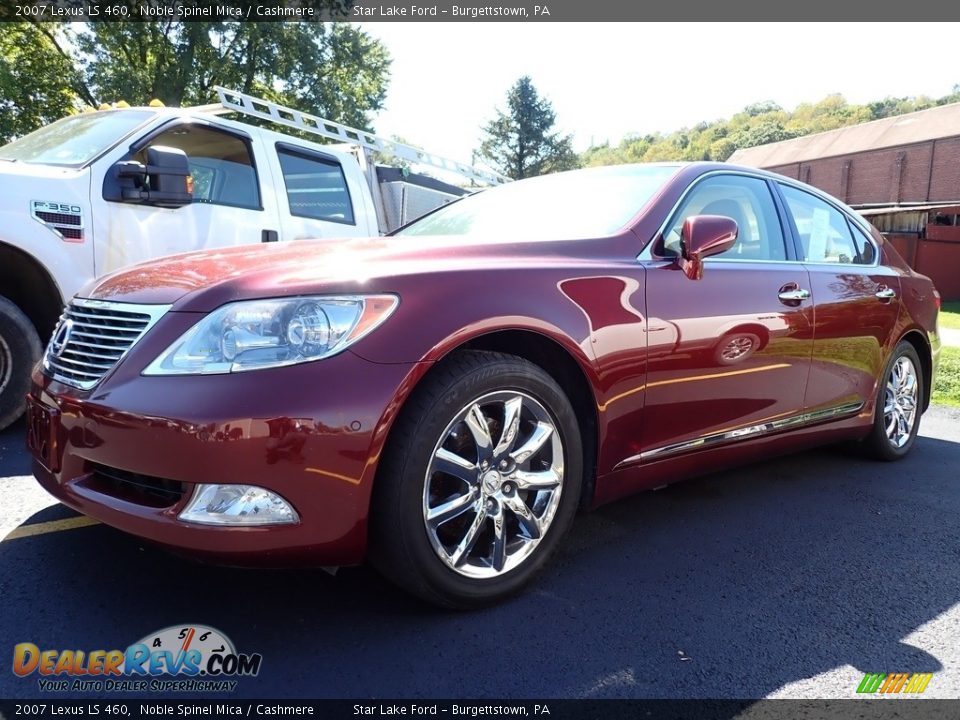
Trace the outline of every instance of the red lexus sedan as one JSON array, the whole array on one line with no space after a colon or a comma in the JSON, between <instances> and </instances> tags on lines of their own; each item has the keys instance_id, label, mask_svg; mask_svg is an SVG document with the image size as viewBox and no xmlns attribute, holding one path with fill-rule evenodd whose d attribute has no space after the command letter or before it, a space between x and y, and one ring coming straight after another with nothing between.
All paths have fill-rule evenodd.
<instances>
[{"instance_id":1,"label":"red lexus sedan","mask_svg":"<svg viewBox=\"0 0 960 720\"><path fill-rule=\"evenodd\" d=\"M846 206L813 188L777 175L721 164L599 167L516 182L450 204L386 238L291 242L175 255L101 278L71 301L34 376L29 404L29 439L38 481L64 504L110 525L183 552L231 564L342 566L368 560L397 584L434 603L462 608L493 602L519 589L543 566L570 526L576 511L703 472L824 443L854 439L876 459L899 460L913 446L937 365L939 296L928 278L914 273L882 236Z\"/></svg>"}]
</instances>

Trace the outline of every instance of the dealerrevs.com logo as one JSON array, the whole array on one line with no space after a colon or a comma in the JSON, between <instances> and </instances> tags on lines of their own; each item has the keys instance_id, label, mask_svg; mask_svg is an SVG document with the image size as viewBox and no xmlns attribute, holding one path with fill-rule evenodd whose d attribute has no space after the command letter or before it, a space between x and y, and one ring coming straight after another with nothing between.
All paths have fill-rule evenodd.
<instances>
[{"instance_id":1,"label":"dealerrevs.com logo","mask_svg":"<svg viewBox=\"0 0 960 720\"><path fill-rule=\"evenodd\" d=\"M252 677L258 675L262 661L262 654L238 653L232 641L223 633L211 627L193 624L185 624L166 628L147 636L123 650L42 649L34 643L24 642L14 646L13 673L24 678L37 673L39 689L46 692L109 691L113 692L174 691L195 692L199 691L228 692L235 690L237 683L236 677Z\"/></svg>"}]
</instances>

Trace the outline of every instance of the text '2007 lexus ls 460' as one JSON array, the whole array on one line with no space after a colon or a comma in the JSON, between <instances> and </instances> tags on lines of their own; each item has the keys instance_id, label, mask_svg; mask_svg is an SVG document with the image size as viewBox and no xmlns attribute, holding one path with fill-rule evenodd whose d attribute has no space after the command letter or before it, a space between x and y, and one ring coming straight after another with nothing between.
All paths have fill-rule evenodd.
<instances>
[{"instance_id":1,"label":"text '2007 lexus ls 460'","mask_svg":"<svg viewBox=\"0 0 960 720\"><path fill-rule=\"evenodd\" d=\"M128 268L95 281L70 302L33 377L28 403L28 437L38 481L63 503L104 523L185 553L231 564L334 566L370 562L398 585L439 606L472 607L502 599L527 584L555 550L577 511L702 472L824 443L851 439L875 459L898 460L913 446L937 365L939 296L928 278L914 273L882 236L844 204L806 185L765 172L712 163L601 167L515 182L453 202L385 238L302 241L183 254Z\"/></svg>"}]
</instances>

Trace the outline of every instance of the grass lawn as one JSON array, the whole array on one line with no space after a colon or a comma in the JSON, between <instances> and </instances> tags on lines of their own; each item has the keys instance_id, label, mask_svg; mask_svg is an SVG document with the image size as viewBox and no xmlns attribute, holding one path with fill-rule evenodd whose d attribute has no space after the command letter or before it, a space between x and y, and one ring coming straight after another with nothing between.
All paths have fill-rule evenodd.
<instances>
[{"instance_id":1,"label":"grass lawn","mask_svg":"<svg viewBox=\"0 0 960 720\"><path fill-rule=\"evenodd\" d=\"M939 367L931 399L933 403L960 407L960 348L954 347L942 347L940 355Z\"/></svg>"},{"instance_id":2,"label":"grass lawn","mask_svg":"<svg viewBox=\"0 0 960 720\"><path fill-rule=\"evenodd\" d=\"M939 324L941 328L960 329L960 301L949 301L942 304L939 320Z\"/></svg>"}]
</instances>

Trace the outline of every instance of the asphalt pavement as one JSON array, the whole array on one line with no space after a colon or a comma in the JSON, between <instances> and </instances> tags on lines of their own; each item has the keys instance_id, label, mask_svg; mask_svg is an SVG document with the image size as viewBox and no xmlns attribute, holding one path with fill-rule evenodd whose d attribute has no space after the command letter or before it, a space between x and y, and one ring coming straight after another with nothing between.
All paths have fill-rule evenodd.
<instances>
[{"instance_id":1,"label":"asphalt pavement","mask_svg":"<svg viewBox=\"0 0 960 720\"><path fill-rule=\"evenodd\" d=\"M559 556L528 593L494 608L470 613L439 612L403 595L366 568L343 569L334 577L322 571L254 571L204 566L173 556L103 525L88 525L47 496L30 477L21 423L0 434L0 655L10 659L14 643L31 642L46 649L121 649L150 633L175 624L202 623L224 631L242 652L263 653L260 675L241 680L233 697L337 698L672 698L853 697L864 672L934 673L924 696L960 698L960 409L933 408L924 418L918 443L908 459L891 465L865 461L838 447L812 451L696 479L634 497L579 517ZM36 676L16 678L6 660L0 671L0 698L55 697L39 691Z\"/></svg>"}]
</instances>

